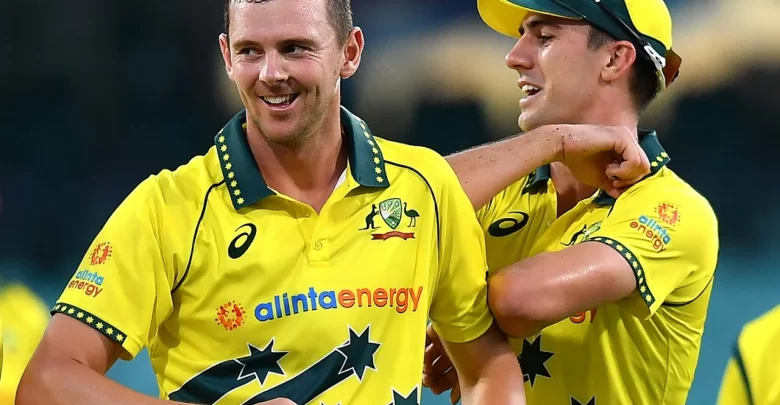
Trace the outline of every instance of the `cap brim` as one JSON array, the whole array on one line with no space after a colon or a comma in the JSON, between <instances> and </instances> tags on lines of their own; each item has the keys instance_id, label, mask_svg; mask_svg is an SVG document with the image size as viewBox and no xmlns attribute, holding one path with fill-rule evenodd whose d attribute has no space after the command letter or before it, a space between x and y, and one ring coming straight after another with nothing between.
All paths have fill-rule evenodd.
<instances>
[{"instance_id":1,"label":"cap brim","mask_svg":"<svg viewBox=\"0 0 780 405\"><path fill-rule=\"evenodd\" d=\"M519 29L523 21L528 13L536 13L571 19L582 19L580 15L567 8L562 6L555 2L550 0L478 0L477 3L479 13L484 22L494 30L505 35L518 38L520 36Z\"/></svg>"}]
</instances>

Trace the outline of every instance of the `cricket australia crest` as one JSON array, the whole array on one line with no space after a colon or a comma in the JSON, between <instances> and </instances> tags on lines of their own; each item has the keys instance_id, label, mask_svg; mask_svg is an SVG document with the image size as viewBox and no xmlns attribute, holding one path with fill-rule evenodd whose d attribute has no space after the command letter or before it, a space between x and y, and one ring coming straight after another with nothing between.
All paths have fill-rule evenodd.
<instances>
[{"instance_id":1,"label":"cricket australia crest","mask_svg":"<svg viewBox=\"0 0 780 405\"><path fill-rule=\"evenodd\" d=\"M389 198L377 204L372 204L371 211L365 218L365 227L358 230L372 230L382 228L373 220L377 215L381 217L384 222L392 231L385 233L371 233L372 240L386 240L390 238L397 237L405 240L414 238L414 232L402 232L396 229L401 225L404 216L408 217L409 223L405 226L408 228L414 228L417 224L417 219L421 216L415 209L408 209L407 204L399 198Z\"/></svg>"},{"instance_id":2,"label":"cricket australia crest","mask_svg":"<svg viewBox=\"0 0 780 405\"><path fill-rule=\"evenodd\" d=\"M393 229L396 229L400 223L403 213L401 198L390 198L379 203L379 213L381 217L388 226Z\"/></svg>"}]
</instances>

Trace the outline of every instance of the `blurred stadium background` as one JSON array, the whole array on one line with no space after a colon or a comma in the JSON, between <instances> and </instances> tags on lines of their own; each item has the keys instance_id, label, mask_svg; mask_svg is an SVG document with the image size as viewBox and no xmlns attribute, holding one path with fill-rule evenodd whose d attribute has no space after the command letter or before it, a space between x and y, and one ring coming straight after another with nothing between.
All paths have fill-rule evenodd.
<instances>
[{"instance_id":1,"label":"blurred stadium background","mask_svg":"<svg viewBox=\"0 0 780 405\"><path fill-rule=\"evenodd\" d=\"M0 217L0 275L7 280L22 280L51 305L108 215L141 179L164 168L174 168L210 148L214 134L240 107L222 68L216 40L222 26L221 1L147 0L130 1L81 0L69 2L3 0L0 6L0 166L0 190L3 213ZM721 255L699 365L689 404L712 404L735 337L741 325L780 302L780 225L780 50L780 4L775 0L667 0L675 19L675 48L684 58L681 77L646 115L641 126L656 128L672 158L671 166L711 201L720 219ZM513 44L481 24L473 0L428 1L410 0L354 1L355 22L365 30L368 46L358 75L344 84L344 104L368 121L378 136L430 147L445 154L515 133L518 95L514 73L503 66L503 57ZM156 395L157 387L144 354L131 363L120 362L109 374L112 378L140 392ZM424 404L447 404L445 397L436 398L425 392Z\"/></svg>"}]
</instances>

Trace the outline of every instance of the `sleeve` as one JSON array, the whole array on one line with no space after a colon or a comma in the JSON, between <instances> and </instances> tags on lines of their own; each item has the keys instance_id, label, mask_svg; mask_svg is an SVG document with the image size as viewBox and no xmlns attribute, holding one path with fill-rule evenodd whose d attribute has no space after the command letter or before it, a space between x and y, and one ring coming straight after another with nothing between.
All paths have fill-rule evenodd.
<instances>
[{"instance_id":1,"label":"sleeve","mask_svg":"<svg viewBox=\"0 0 780 405\"><path fill-rule=\"evenodd\" d=\"M724 373L717 401L717 405L747 405L752 404L749 394L747 375L744 368L739 351L739 347L735 344L735 353L729 360Z\"/></svg>"},{"instance_id":2,"label":"sleeve","mask_svg":"<svg viewBox=\"0 0 780 405\"><path fill-rule=\"evenodd\" d=\"M52 314L59 313L77 320L94 329L123 347L129 356L122 356L126 361L134 358L155 336L159 325L172 311L171 289L174 282L172 271L165 266L161 249L162 209L162 195L156 177L150 177L139 185L117 208L97 236L52 310Z\"/></svg>"},{"instance_id":3,"label":"sleeve","mask_svg":"<svg viewBox=\"0 0 780 405\"><path fill-rule=\"evenodd\" d=\"M683 304L693 301L706 289L714 274L718 252L718 227L715 215L707 201L691 189L659 179L646 186L641 183L619 197L598 230L589 236L588 240L603 243L613 248L625 258L631 266L636 280L638 293L629 297L635 314L640 317L651 317L664 302Z\"/></svg>"},{"instance_id":4,"label":"sleeve","mask_svg":"<svg viewBox=\"0 0 780 405\"><path fill-rule=\"evenodd\" d=\"M455 174L442 157L441 163L436 172L439 182L437 197L439 208L440 245L439 250L439 277L430 312L430 317L434 328L441 337L450 342L461 343L473 340L484 334L492 324L493 318L489 310L487 300L487 268L484 237L469 199L461 187Z\"/></svg>"}]
</instances>

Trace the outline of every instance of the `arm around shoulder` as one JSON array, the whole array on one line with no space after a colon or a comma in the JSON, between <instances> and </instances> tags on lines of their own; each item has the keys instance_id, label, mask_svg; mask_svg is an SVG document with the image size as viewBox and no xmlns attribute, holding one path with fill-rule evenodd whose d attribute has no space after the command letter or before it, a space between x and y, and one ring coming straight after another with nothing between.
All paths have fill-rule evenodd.
<instances>
[{"instance_id":1,"label":"arm around shoulder","mask_svg":"<svg viewBox=\"0 0 780 405\"><path fill-rule=\"evenodd\" d=\"M502 190L531 173L538 168L556 160L559 149L558 135L553 135L549 129L542 128L524 134L450 155L446 159L455 172L474 209L478 210Z\"/></svg>"}]
</instances>

